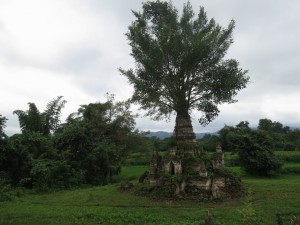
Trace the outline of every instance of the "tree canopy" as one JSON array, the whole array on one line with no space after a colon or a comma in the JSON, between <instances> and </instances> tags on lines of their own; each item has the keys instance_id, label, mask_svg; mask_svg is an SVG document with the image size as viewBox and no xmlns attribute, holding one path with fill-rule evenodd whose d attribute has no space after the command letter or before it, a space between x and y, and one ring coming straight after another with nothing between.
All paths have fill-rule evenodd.
<instances>
[{"instance_id":1,"label":"tree canopy","mask_svg":"<svg viewBox=\"0 0 300 225\"><path fill-rule=\"evenodd\" d=\"M47 102L46 110L42 113L40 113L40 112L36 106L35 103L28 103L29 107L30 108L26 111L20 110L15 110L13 113L17 115L19 120L20 126L23 132L24 131L39 132L46 135L49 135L54 132L58 128L60 121L60 119L61 111L64 106L66 102L66 101L62 99L64 97L60 96L56 97L58 98L51 100L48 104Z\"/></svg>"},{"instance_id":2,"label":"tree canopy","mask_svg":"<svg viewBox=\"0 0 300 225\"><path fill-rule=\"evenodd\" d=\"M225 29L217 24L213 18L209 20L203 7L196 16L189 1L184 5L182 14L179 15L177 9L169 2L156 1L143 3L142 12L132 11L136 19L130 26L126 35L132 48L132 55L136 63L136 68L127 70L120 69L121 73L127 77L130 83L134 85L134 92L132 100L140 104L142 109L147 110L147 114L156 119L160 119L174 112L179 116L189 116L190 110L195 109L203 113L203 117L198 120L202 124L207 124L219 114L218 105L222 103L231 103L236 102L233 98L239 90L245 88L250 78L246 75L247 71L241 69L237 60L224 58L229 47L233 42L232 33L236 23L232 20Z\"/></svg>"},{"instance_id":3,"label":"tree canopy","mask_svg":"<svg viewBox=\"0 0 300 225\"><path fill-rule=\"evenodd\" d=\"M3 131L7 119L0 114L0 190L2 181L10 185L31 188L41 191L53 190L83 184L101 184L112 182L112 176L119 173L122 165L131 150L144 148L140 144L144 142L138 131L134 131L135 119L136 116L130 111L130 105L129 101L118 102L114 101L114 95L107 95L107 101L102 103L98 102L80 106L77 112L70 114L65 123L60 124L60 113L66 101L59 97L55 98L46 105L46 109L42 112L39 111L35 103L29 103L29 109L25 111L21 110L14 111L18 116L22 133L7 137Z\"/></svg>"},{"instance_id":4,"label":"tree canopy","mask_svg":"<svg viewBox=\"0 0 300 225\"><path fill-rule=\"evenodd\" d=\"M2 138L6 137L5 136L4 129L6 126L6 120L8 119L0 114L0 144L2 140Z\"/></svg>"},{"instance_id":5,"label":"tree canopy","mask_svg":"<svg viewBox=\"0 0 300 225\"><path fill-rule=\"evenodd\" d=\"M122 164L129 151L134 148L132 140L138 135L133 132L135 121L135 117L129 109L129 102L114 102L114 98L111 94L106 102L102 103L91 103L87 105L83 105L79 108L77 113L72 114L67 118L67 123L62 125L55 134L54 141L55 145L59 150L66 160L70 163L71 167L83 173L85 183L92 183L97 184L102 183L111 182L112 175L119 173Z\"/></svg>"},{"instance_id":6,"label":"tree canopy","mask_svg":"<svg viewBox=\"0 0 300 225\"><path fill-rule=\"evenodd\" d=\"M3 116L0 114L0 133L3 133L4 131L5 125L7 118Z\"/></svg>"}]
</instances>

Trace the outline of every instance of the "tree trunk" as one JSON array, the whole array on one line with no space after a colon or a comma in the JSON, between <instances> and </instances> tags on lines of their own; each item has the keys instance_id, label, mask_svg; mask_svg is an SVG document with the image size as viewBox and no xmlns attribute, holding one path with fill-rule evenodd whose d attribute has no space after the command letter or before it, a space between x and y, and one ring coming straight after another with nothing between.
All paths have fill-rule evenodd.
<instances>
[{"instance_id":1,"label":"tree trunk","mask_svg":"<svg viewBox=\"0 0 300 225\"><path fill-rule=\"evenodd\" d=\"M196 137L192 126L191 119L188 113L187 112L185 113L177 113L176 119L175 132L174 130L175 136L175 138L178 151L183 153L184 154L188 154L195 155L196 151Z\"/></svg>"}]
</instances>

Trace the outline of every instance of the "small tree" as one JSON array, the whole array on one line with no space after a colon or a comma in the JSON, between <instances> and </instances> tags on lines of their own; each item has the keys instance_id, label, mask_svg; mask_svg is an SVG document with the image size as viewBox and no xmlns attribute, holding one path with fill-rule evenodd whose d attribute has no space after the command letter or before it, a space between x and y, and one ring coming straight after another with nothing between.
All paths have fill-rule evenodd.
<instances>
[{"instance_id":1,"label":"small tree","mask_svg":"<svg viewBox=\"0 0 300 225\"><path fill-rule=\"evenodd\" d=\"M282 165L269 146L272 146L270 137L264 132L260 131L252 131L247 134L235 134L231 136L232 142L236 142L236 147L238 151L239 159L242 168L248 173L254 175L258 175L263 176L267 175L271 172L275 172L279 170Z\"/></svg>"},{"instance_id":2,"label":"small tree","mask_svg":"<svg viewBox=\"0 0 300 225\"><path fill-rule=\"evenodd\" d=\"M238 159L239 163L244 170L248 173L254 175L267 175L273 171L277 171L281 166L280 162L274 153L272 149L273 145L273 140L269 133L265 131L261 130L250 130L248 121L241 121L238 125L234 126L226 126L219 131L221 141L223 145L228 150L238 153Z\"/></svg>"},{"instance_id":3,"label":"small tree","mask_svg":"<svg viewBox=\"0 0 300 225\"><path fill-rule=\"evenodd\" d=\"M179 147L192 151L195 146L195 135L191 124L190 113L193 109L203 112L203 116L198 120L202 125L208 124L219 114L218 105L224 103L231 103L236 102L233 98L239 90L245 88L249 79L246 75L247 71L242 70L235 59L223 59L233 41L232 33L236 23L232 20L227 28L223 28L212 19L208 20L206 13L202 6L196 17L190 3L185 4L180 19L177 11L171 2L154 1L143 3L143 12L132 11L136 19L130 26L126 35L132 48L132 54L136 63L136 70L124 70L120 69L121 73L127 77L130 83L134 85L133 101L140 104L142 109L147 110L147 114L154 119L160 119L174 112L176 113L175 138Z\"/></svg>"}]
</instances>

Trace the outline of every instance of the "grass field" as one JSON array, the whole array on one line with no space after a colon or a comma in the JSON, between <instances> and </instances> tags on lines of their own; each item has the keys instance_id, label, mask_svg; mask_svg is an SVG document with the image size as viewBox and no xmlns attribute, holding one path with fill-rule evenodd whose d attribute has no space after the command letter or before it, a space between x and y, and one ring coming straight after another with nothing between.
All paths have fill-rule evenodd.
<instances>
[{"instance_id":1,"label":"grass field","mask_svg":"<svg viewBox=\"0 0 300 225\"><path fill-rule=\"evenodd\" d=\"M228 169L239 174L242 178L243 182L250 193L249 197L231 201L210 203L181 201L167 201L155 202L143 197L137 196L129 192L122 192L118 191L119 183L100 187L91 187L45 194L27 194L12 201L8 202L0 202L0 224L3 225L11 224L16 225L37 225L39 224L48 225L63 224L61 225L86 224L112 224L116 225L139 224L157 225L168 224L186 225L203 224L205 213L208 209L213 215L214 225L235 225L246 224L243 218L243 213L255 219L256 223L251 224L261 224L272 225L276 224L276 213L280 213L287 225L292 215L300 215L300 178L299 174L300 168L299 158L300 152L284 152L276 152L285 162L283 168L283 174L277 177L265 178L255 178L247 176L238 166L234 166L228 167ZM136 183L139 177L149 166L133 166L123 167L120 175L112 177L114 182L119 182L126 179ZM225 161L231 160L235 156L225 153Z\"/></svg>"},{"instance_id":2,"label":"grass field","mask_svg":"<svg viewBox=\"0 0 300 225\"><path fill-rule=\"evenodd\" d=\"M100 187L84 188L47 194L28 194L9 202L0 202L0 224L5 225L11 224L30 225L42 224L47 225L64 224L68 225L79 224L105 224L122 225L137 224L135 225L152 224L184 224L189 225L198 224L203 224L205 212L209 210L212 212L215 224L230 225L238 225L243 224L242 212L247 213L251 212L255 213L255 218L259 224L275 225L275 213L281 213L287 225L292 215L300 215L300 176L294 175L282 175L275 178L255 178L243 177L244 184L251 193L250 198L245 198L233 201L209 203L178 201L170 201L154 202L144 197L136 196L131 193L118 192L118 184L104 186ZM124 167L121 175L114 179L120 179L125 178L135 181L148 167L144 166ZM240 172L240 168L234 167L230 169Z\"/></svg>"}]
</instances>

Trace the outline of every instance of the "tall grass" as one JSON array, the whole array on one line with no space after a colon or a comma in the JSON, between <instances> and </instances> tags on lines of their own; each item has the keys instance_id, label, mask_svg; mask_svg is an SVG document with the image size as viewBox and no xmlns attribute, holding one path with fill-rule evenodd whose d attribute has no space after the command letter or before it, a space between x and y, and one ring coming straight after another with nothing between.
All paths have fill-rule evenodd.
<instances>
[{"instance_id":1,"label":"tall grass","mask_svg":"<svg viewBox=\"0 0 300 225\"><path fill-rule=\"evenodd\" d=\"M35 225L39 224L48 225L94 224L117 225L125 225L129 224L136 225L144 224L153 225L184 225L203 224L206 211L209 210L213 215L213 220L215 225L238 225L243 224L247 221L255 221L259 224L266 225L272 225L276 224L276 215L280 215L284 224L289 224L290 219L294 216L300 215L300 175L284 174L269 178L248 177L238 166L227 168L241 175L247 190L251 192L251 199L244 198L236 200L213 202L165 201L153 201L141 196L137 196L130 192L122 192L118 191L119 183L98 187L91 187L45 194L29 194L16 198L9 202L0 202L0 224L5 225L9 224L16 225ZM114 181L118 182L125 179L136 183L139 177L144 171L148 169L148 165L123 167L120 175L113 177ZM300 169L300 163L285 163L283 170ZM293 152L276 152L279 154L288 156L298 154ZM233 156L225 153L226 160L230 160ZM253 220L246 215L254 216Z\"/></svg>"},{"instance_id":2,"label":"tall grass","mask_svg":"<svg viewBox=\"0 0 300 225\"><path fill-rule=\"evenodd\" d=\"M16 199L10 202L1 203L0 208L0 224L16 224L29 225L42 224L44 225L53 224L69 225L74 224L112 224L116 225L139 224L153 224L157 225L168 224L172 225L191 224L203 224L205 212L208 210L213 214L213 220L215 224L229 225L240 225L245 221L244 214L250 211L255 217L253 221L259 221L259 224L274 225L276 220L276 214L279 213L282 217L285 224L295 215L299 215L300 195L300 176L292 175L281 175L281 176L270 178L256 178L244 177L243 180L248 190L251 190L251 200L243 199L205 203L204 202L174 201L152 201L144 197L137 196L129 192L119 192L117 184L59 192L40 195L27 195ZM138 177L148 167L136 166L124 168L121 174L122 178L132 177L135 182Z\"/></svg>"}]
</instances>

